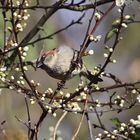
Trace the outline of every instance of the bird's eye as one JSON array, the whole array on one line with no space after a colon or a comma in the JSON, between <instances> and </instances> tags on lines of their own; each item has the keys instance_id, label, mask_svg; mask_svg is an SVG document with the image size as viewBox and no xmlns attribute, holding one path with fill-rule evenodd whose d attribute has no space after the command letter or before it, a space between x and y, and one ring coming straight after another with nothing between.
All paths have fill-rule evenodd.
<instances>
[{"instance_id":1,"label":"bird's eye","mask_svg":"<svg viewBox=\"0 0 140 140\"><path fill-rule=\"evenodd\" d=\"M41 59L42 63L45 59L45 55L42 55Z\"/></svg>"},{"instance_id":2,"label":"bird's eye","mask_svg":"<svg viewBox=\"0 0 140 140\"><path fill-rule=\"evenodd\" d=\"M50 61L53 55L54 54L48 53L44 55L42 59L44 59L42 60L46 62Z\"/></svg>"},{"instance_id":3,"label":"bird's eye","mask_svg":"<svg viewBox=\"0 0 140 140\"><path fill-rule=\"evenodd\" d=\"M45 58L45 55L43 55L42 58Z\"/></svg>"}]
</instances>

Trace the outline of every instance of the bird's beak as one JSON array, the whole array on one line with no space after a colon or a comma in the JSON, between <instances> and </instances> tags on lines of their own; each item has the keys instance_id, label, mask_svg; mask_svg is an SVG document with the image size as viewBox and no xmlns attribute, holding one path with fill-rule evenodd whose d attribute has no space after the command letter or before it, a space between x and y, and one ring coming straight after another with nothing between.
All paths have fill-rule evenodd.
<instances>
[{"instance_id":1,"label":"bird's beak","mask_svg":"<svg viewBox=\"0 0 140 140\"><path fill-rule=\"evenodd\" d=\"M40 62L40 59L37 59L36 64L36 68L40 68L43 64L41 60Z\"/></svg>"}]
</instances>

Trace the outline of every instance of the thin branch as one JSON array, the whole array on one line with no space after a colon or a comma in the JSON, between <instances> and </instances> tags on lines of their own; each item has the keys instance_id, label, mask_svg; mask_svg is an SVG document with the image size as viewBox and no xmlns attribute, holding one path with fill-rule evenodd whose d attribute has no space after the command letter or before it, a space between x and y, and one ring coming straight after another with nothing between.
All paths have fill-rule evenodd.
<instances>
[{"instance_id":1,"label":"thin branch","mask_svg":"<svg viewBox=\"0 0 140 140\"><path fill-rule=\"evenodd\" d=\"M85 111L83 111L81 119L78 127L71 140L75 140L80 130L85 114ZM84 110L88 109L87 108L87 97L84 105Z\"/></svg>"},{"instance_id":2,"label":"thin branch","mask_svg":"<svg viewBox=\"0 0 140 140\"><path fill-rule=\"evenodd\" d=\"M107 10L104 14L100 19L101 20L96 21L95 25L94 26L89 35L95 34L94 33L95 31L101 22L109 13L115 6L115 3L113 3ZM86 41L82 44L84 44L81 48L80 53L79 51L78 62L80 60L83 54L91 42L90 38L89 37L88 35Z\"/></svg>"},{"instance_id":3,"label":"thin branch","mask_svg":"<svg viewBox=\"0 0 140 140\"><path fill-rule=\"evenodd\" d=\"M77 5L61 5L61 8L68 9L69 10L82 12L83 11L91 9L95 9L98 5L99 6L110 3L114 2L116 0L99 0L101 1L97 1L93 4L89 4Z\"/></svg>"},{"instance_id":4,"label":"thin branch","mask_svg":"<svg viewBox=\"0 0 140 140\"><path fill-rule=\"evenodd\" d=\"M95 105L94 110L96 115L99 123L102 128L104 128L104 126L101 120L97 110ZM90 92L90 96L93 102L94 102L94 100L92 94Z\"/></svg>"},{"instance_id":5,"label":"thin branch","mask_svg":"<svg viewBox=\"0 0 140 140\"><path fill-rule=\"evenodd\" d=\"M83 15L79 17L76 21L72 20L70 24L63 28L45 37L42 37L35 40L26 44L25 45L25 46L30 45L32 45L36 43L37 42L47 39L52 39L53 36L58 34L61 33L61 32L66 30L73 25L78 24L82 24L81 21L85 15L85 14L86 13L82 14ZM12 50L16 49L14 48L10 49ZM8 51L10 51L9 49Z\"/></svg>"},{"instance_id":6,"label":"thin branch","mask_svg":"<svg viewBox=\"0 0 140 140\"><path fill-rule=\"evenodd\" d=\"M80 3L76 4L65 5L61 5L61 7L59 8L66 9L74 11L79 11L79 12L91 9L94 9L96 4L96 6L98 6L110 3L114 1L115 0L101 0L94 3L94 5L92 4L84 4ZM20 9L22 10L27 9L32 10L41 9L45 10L47 9L51 9L55 8L51 5L52 6L38 5L33 5L31 6L26 7L12 6L0 6L0 9L4 9L8 10L12 9L15 10Z\"/></svg>"},{"instance_id":7,"label":"thin branch","mask_svg":"<svg viewBox=\"0 0 140 140\"><path fill-rule=\"evenodd\" d=\"M30 135L31 125L31 120L29 107L26 95L25 96L25 103L27 111L28 121L28 128L29 126L28 131L28 139Z\"/></svg>"},{"instance_id":8,"label":"thin branch","mask_svg":"<svg viewBox=\"0 0 140 140\"><path fill-rule=\"evenodd\" d=\"M29 129L30 129L30 128L27 123L20 119L16 116L15 117L19 122L23 124Z\"/></svg>"},{"instance_id":9,"label":"thin branch","mask_svg":"<svg viewBox=\"0 0 140 140\"><path fill-rule=\"evenodd\" d=\"M5 23L7 23L6 10L7 9L1 9L4 11L2 11L4 23L4 49L5 51L6 42L6 38L7 34L6 29L7 31L7 24ZM3 1L1 0L2 7L3 5L4 7L7 3L6 2L8 1Z\"/></svg>"},{"instance_id":10,"label":"thin branch","mask_svg":"<svg viewBox=\"0 0 140 140\"><path fill-rule=\"evenodd\" d=\"M56 140L57 130L60 124L65 117L68 113L66 110L61 117L59 119L55 126L53 134L53 140Z\"/></svg>"},{"instance_id":11,"label":"thin branch","mask_svg":"<svg viewBox=\"0 0 140 140\"><path fill-rule=\"evenodd\" d=\"M117 31L114 43L112 47L112 49L115 50L116 47L118 43L118 39L121 31L122 25L121 25L123 21L123 17L124 9L126 7L123 7L121 12L120 19L120 23L117 29L119 30ZM96 75L98 76L103 72L110 61L110 59L112 55L114 51L113 51L113 52L110 52L105 62L101 68L100 72Z\"/></svg>"},{"instance_id":12,"label":"thin branch","mask_svg":"<svg viewBox=\"0 0 140 140\"><path fill-rule=\"evenodd\" d=\"M89 132L90 134L90 139L93 140L94 140L92 131L92 127L89 117L88 112L86 112L85 115L87 120Z\"/></svg>"}]
</instances>

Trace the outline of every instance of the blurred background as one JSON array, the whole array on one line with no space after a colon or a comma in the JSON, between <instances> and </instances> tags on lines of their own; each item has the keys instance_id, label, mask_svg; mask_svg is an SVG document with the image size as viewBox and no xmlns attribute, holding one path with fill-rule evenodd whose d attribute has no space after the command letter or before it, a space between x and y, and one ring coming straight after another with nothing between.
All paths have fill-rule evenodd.
<instances>
[{"instance_id":1,"label":"blurred background","mask_svg":"<svg viewBox=\"0 0 140 140\"><path fill-rule=\"evenodd\" d=\"M117 64L109 64L106 69L106 72L111 72L123 81L131 82L139 80L140 78L140 24L130 24L127 29L123 29L122 34L123 39L118 45L114 53L112 58L117 60ZM24 95L20 94L8 89L2 89L0 97L0 122L6 120L6 122L3 126L5 131L8 135L7 140L14 140L18 139L22 140L27 139L27 130L25 126L18 121L15 116L27 122L27 114L25 104ZM37 43L33 46L29 46L29 50L28 55L26 58L27 61L34 60L38 57L39 54L42 49L48 50L59 46L65 44L75 49L79 50L86 32L89 19L92 13L92 10L88 10L83 20L82 19L83 24L73 26L50 39L45 40ZM93 69L96 66L103 63L105 60L103 55L106 51L104 48L104 41L105 35L111 27L111 22L119 17L118 8L115 8L102 22L95 32L95 35L101 35L102 37L100 42L96 43L91 43L88 49L94 49L94 55L85 57L84 61L86 65L89 69ZM64 10L60 10L50 18L43 28L44 30L40 32L36 36L33 40L40 35L48 35L66 26L73 20L75 20L81 16L84 12L75 12L62 9ZM43 93L48 87L55 89L58 81L48 76L44 71L40 70L35 71L33 68L29 67L27 74L30 79L40 83L42 85L37 89ZM65 118L61 124L59 129L64 140L69 140L74 133L79 123L80 114L69 113ZM140 114L140 108L134 108L131 110L125 111L119 114L113 112L111 113L107 113L102 116L102 122L105 122L108 128L112 127L110 119L116 116L120 117L120 120L126 122L131 118L135 119L138 114ZM40 133L40 140L44 138L49 139L50 132L49 127L54 126L60 117L63 111L59 111L56 117L49 115L43 122ZM30 14L30 18L27 22L27 26L21 34L20 32L20 40L29 32L32 27L38 20L44 12L44 10L39 9L35 10L27 10ZM136 1L133 5L128 5L125 12L126 14L135 15L138 20L140 19L139 8L140 4ZM36 103L30 106L30 109L33 127L41 113L41 111ZM89 136L88 129L86 124L86 120L84 120L82 127L78 136L76 140L88 140ZM69 92L74 90L79 82L79 77L77 76L67 82L65 92ZM94 93L94 99L98 99L104 102L108 97L102 93ZM3 46L3 19L1 18L0 21L0 46ZM40 5L50 5L55 2L54 0L48 1L44 0L40 0ZM91 113L90 118L94 123L98 123L95 115ZM110 85L112 84L112 81L106 81L101 84L101 86ZM103 6L99 8L101 11L105 11L110 4ZM0 139L4 139L2 131L0 134ZM98 130L94 130L93 134L97 135ZM125 91L118 89L120 94ZM14 73L14 76L18 78L18 74ZM2 17L2 12L1 10L0 15ZM34 2L31 3L34 4Z\"/></svg>"}]
</instances>

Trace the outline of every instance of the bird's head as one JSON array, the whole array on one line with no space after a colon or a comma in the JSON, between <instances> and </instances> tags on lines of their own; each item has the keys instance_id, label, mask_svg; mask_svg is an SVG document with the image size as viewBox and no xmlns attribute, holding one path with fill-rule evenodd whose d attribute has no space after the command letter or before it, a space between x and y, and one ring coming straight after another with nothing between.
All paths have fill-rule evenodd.
<instances>
[{"instance_id":1,"label":"bird's head","mask_svg":"<svg viewBox=\"0 0 140 140\"><path fill-rule=\"evenodd\" d=\"M54 50L46 51L42 50L39 57L38 58L36 62L36 68L43 68L41 67L46 66L51 67L55 62L57 55L57 49L52 49Z\"/></svg>"}]
</instances>

